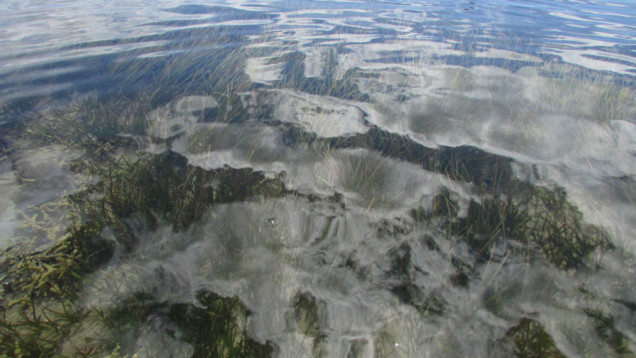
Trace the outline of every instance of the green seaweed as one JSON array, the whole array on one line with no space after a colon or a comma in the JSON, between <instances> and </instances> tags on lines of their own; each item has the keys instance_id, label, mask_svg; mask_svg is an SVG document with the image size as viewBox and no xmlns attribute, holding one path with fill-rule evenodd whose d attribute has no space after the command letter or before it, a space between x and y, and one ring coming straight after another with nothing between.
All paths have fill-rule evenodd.
<instances>
[{"instance_id":1,"label":"green seaweed","mask_svg":"<svg viewBox=\"0 0 636 358\"><path fill-rule=\"evenodd\" d=\"M298 292L294 297L292 301L292 305L294 309L293 316L296 327L296 331L312 339L312 357L326 357L326 336L323 330L323 323L321 320L321 311L324 310L324 303L311 294L306 292Z\"/></svg>"},{"instance_id":2,"label":"green seaweed","mask_svg":"<svg viewBox=\"0 0 636 358\"><path fill-rule=\"evenodd\" d=\"M552 189L536 187L525 187L526 194L519 204L520 210L511 233L513 237L527 244L537 244L550 263L560 268L567 269L585 266L585 261L588 255L597 250L608 250L613 248L607 232L598 226L583 223L583 214L572 204L567 199L567 195L564 189L557 187Z\"/></svg>"},{"instance_id":3,"label":"green seaweed","mask_svg":"<svg viewBox=\"0 0 636 358\"><path fill-rule=\"evenodd\" d=\"M91 271L110 258L112 250L107 243L96 238L96 233L92 227L82 226L71 231L67 237L49 249L39 252L15 253L10 250L3 251L1 265L3 273L0 301L0 350L14 357L45 357L52 356L79 326L86 313L74 303L82 286L81 276Z\"/></svg>"},{"instance_id":4,"label":"green seaweed","mask_svg":"<svg viewBox=\"0 0 636 358\"><path fill-rule=\"evenodd\" d=\"M168 312L168 317L174 321L180 329L182 333L181 339L192 344L194 348L193 358L206 357L271 357L273 352L273 346L259 343L247 337L245 323L248 312L236 297L228 298L222 297L211 292L199 292L197 296L198 302L206 308L199 308L192 305L180 304L173 305Z\"/></svg>"},{"instance_id":5,"label":"green seaweed","mask_svg":"<svg viewBox=\"0 0 636 358\"><path fill-rule=\"evenodd\" d=\"M441 216L445 217L449 220L456 219L458 212L458 203L451 198L451 192L446 188L442 188L439 194L438 194L433 198L431 206L431 211L432 215L437 216Z\"/></svg>"},{"instance_id":6,"label":"green seaweed","mask_svg":"<svg viewBox=\"0 0 636 358\"><path fill-rule=\"evenodd\" d=\"M298 292L295 296L292 302L294 309L294 317L296 324L296 330L305 335L311 337L318 337L320 331L319 308L318 303L315 297L309 293L302 293Z\"/></svg>"},{"instance_id":7,"label":"green seaweed","mask_svg":"<svg viewBox=\"0 0 636 358\"><path fill-rule=\"evenodd\" d=\"M492 248L505 238L514 240L524 245L522 252L528 252L537 248L548 261L562 269L580 268L585 266L588 255L597 250L608 250L613 248L608 235L602 228L584 223L582 213L568 201L565 190L559 187L551 189L533 186L522 183L514 183L514 194L505 199L485 199L481 204L471 199L466 216L445 223L445 230L451 235L462 238L474 252L476 262L485 262L491 259L490 254ZM445 215L442 211L438 215Z\"/></svg>"},{"instance_id":8,"label":"green seaweed","mask_svg":"<svg viewBox=\"0 0 636 358\"><path fill-rule=\"evenodd\" d=\"M142 154L131 159L124 158L108 161L108 166L99 164L90 171L103 177L102 182L94 188L72 196L71 200L84 215L83 220L101 221L103 226L110 225L115 228L120 236L132 243L135 243L125 220L135 214L142 214L151 228L160 223L171 224L175 230L184 230L192 223L200 219L207 208L213 204L240 201L256 196L279 196L286 192L280 180L266 178L264 174L250 169L237 169L225 168L207 171L199 167L188 165L186 158L172 151L160 154ZM95 192L99 193L103 196L95 201Z\"/></svg>"},{"instance_id":9,"label":"green seaweed","mask_svg":"<svg viewBox=\"0 0 636 358\"><path fill-rule=\"evenodd\" d=\"M256 196L280 195L286 191L280 181L267 178L261 173L246 169L237 170L228 168L210 171L188 165L185 157L170 152L159 155L145 154L134 157L116 159L112 157L91 163L80 168L103 177L101 182L67 198L71 204L71 225L65 237L52 247L40 252L20 252L17 248L4 251L1 258L2 286L0 329L0 349L14 357L44 357L56 354L75 331L88 312L78 309L75 304L84 276L109 260L114 251L113 242L102 237L101 233L107 228L113 229L116 241L128 252L136 245L135 228L131 227L130 218L141 214L150 228L162 224L172 224L175 230L184 230L193 222L200 219L205 209L215 203L241 201ZM239 357L243 353L261 356L269 349L262 349L250 343L241 343L240 347L226 345L226 350ZM210 309L218 310L218 314L227 307L210 298Z\"/></svg>"},{"instance_id":10,"label":"green seaweed","mask_svg":"<svg viewBox=\"0 0 636 358\"><path fill-rule=\"evenodd\" d=\"M347 354L347 358L361 358L365 356L364 354L367 346L369 345L368 341L365 339L356 339L352 341L351 342L350 347L348 352Z\"/></svg>"},{"instance_id":11,"label":"green seaweed","mask_svg":"<svg viewBox=\"0 0 636 358\"><path fill-rule=\"evenodd\" d=\"M58 144L86 149L91 156L93 160L100 158L100 154L110 147L132 147L133 141L121 135L122 133L135 134L144 134L146 122L145 116L151 109L152 95L144 91L135 98L113 97L108 99L89 96L75 99L66 107L53 109L28 116L23 121L24 128L21 136L39 144Z\"/></svg>"},{"instance_id":12,"label":"green seaweed","mask_svg":"<svg viewBox=\"0 0 636 358\"><path fill-rule=\"evenodd\" d=\"M614 319L605 315L601 312L597 310L587 310L586 313L594 322L597 335L610 346L613 351L623 357L636 357L636 353L630 350L630 340L618 330L616 328L614 324Z\"/></svg>"},{"instance_id":13,"label":"green seaweed","mask_svg":"<svg viewBox=\"0 0 636 358\"><path fill-rule=\"evenodd\" d=\"M79 323L85 317L85 313L74 305L64 302L55 302L37 303L33 301L26 306L21 306L27 303L23 299L20 306L6 306L2 302L0 324L0 355L6 357L50 357L56 354L64 341L73 334L79 327Z\"/></svg>"},{"instance_id":14,"label":"green seaweed","mask_svg":"<svg viewBox=\"0 0 636 358\"><path fill-rule=\"evenodd\" d=\"M349 137L332 139L327 142L329 148L363 148L376 151L387 157L403 160L422 166L426 170L443 174L453 180L473 183L476 187L485 192L504 192L510 184L512 176L511 159L484 151L478 148L470 146L429 148L417 143L408 137L385 131L373 126L367 133L354 135Z\"/></svg>"},{"instance_id":15,"label":"green seaweed","mask_svg":"<svg viewBox=\"0 0 636 358\"><path fill-rule=\"evenodd\" d=\"M515 356L519 358L566 358L557 348L552 338L544 329L541 324L529 318L522 318L517 325L508 330L506 336L512 339L515 344Z\"/></svg>"},{"instance_id":16,"label":"green seaweed","mask_svg":"<svg viewBox=\"0 0 636 358\"><path fill-rule=\"evenodd\" d=\"M602 123L607 123L613 120L624 120L630 118L634 113L634 103L635 93L630 87L621 87L613 83L605 83L594 89L593 94L594 103L591 115L593 119Z\"/></svg>"},{"instance_id":17,"label":"green seaweed","mask_svg":"<svg viewBox=\"0 0 636 358\"><path fill-rule=\"evenodd\" d=\"M388 256L390 260L390 266L385 275L384 280L389 287L389 291L395 295L402 303L415 307L423 318L441 315L446 310L447 302L436 292L426 291L424 287L416 282L417 276L422 275L426 276L428 274L424 272L412 262L412 248L407 242L403 242L398 246L394 247L388 251Z\"/></svg>"},{"instance_id":18,"label":"green seaweed","mask_svg":"<svg viewBox=\"0 0 636 358\"><path fill-rule=\"evenodd\" d=\"M466 217L460 217L446 224L446 229L450 234L463 239L469 246L475 254L475 262L482 263L490 260L491 248L498 243L501 237L509 237L509 236L515 225L519 225L521 220L518 213L510 202L495 200L485 200L482 204L471 199Z\"/></svg>"},{"instance_id":19,"label":"green seaweed","mask_svg":"<svg viewBox=\"0 0 636 358\"><path fill-rule=\"evenodd\" d=\"M193 348L192 358L211 357L271 357L273 353L273 347L269 344L262 344L247 337L246 326L249 313L237 297L223 297L208 291L199 291L196 296L198 304L184 303L171 304L167 303L158 303L151 295L139 293L132 298L120 303L117 307L101 314L109 329L119 332L119 336L125 337L126 333L138 329L139 322L143 322L151 316L173 323L167 331L169 335L191 344Z\"/></svg>"},{"instance_id":20,"label":"green seaweed","mask_svg":"<svg viewBox=\"0 0 636 358\"><path fill-rule=\"evenodd\" d=\"M52 248L39 252L4 251L0 259L1 285L0 354L19 357L44 357L56 355L90 313L78 308L75 302L85 276L109 260L116 248L101 236L109 228L128 254L136 246L136 230L130 218L142 217L149 230L167 224L182 232L201 219L203 214L211 205L289 194L282 182L250 169L223 168L209 171L188 164L186 158L170 151L162 154L134 153L138 145L127 134L144 135L150 111L186 93L212 94L220 105L210 113L201 113L201 121L241 122L248 116L237 94L260 86L248 84L239 58L246 57L242 50L226 50L210 59L198 54L185 60L174 57L142 62L137 66L159 67L155 70L130 67L127 83L147 83L134 74L153 72L157 77L153 88L131 98L116 95L108 99L89 97L75 100L68 108L58 109L24 120L24 137L37 145L56 143L86 150L86 156L73 164L72 170L93 175L98 183L70 196L72 225ZM588 264L587 257L595 251L612 249L608 234L602 228L585 224L581 212L569 202L563 188L545 188L517 183L512 177L511 159L468 146L427 148L406 137L373 127L366 133L344 138L322 139L295 126L283 125L285 145L309 144L311 149L326 151L336 148L365 148L391 158L408 161L461 182L472 183L477 194L490 194L482 202L470 201L466 215L459 217L460 207L447 188L432 199L430 210L414 209L411 214L416 224L429 224L440 217L439 227L448 233L448 238L463 240L474 253L477 265L492 260L493 247L509 239L521 244L524 255L535 250L560 269L582 268ZM264 357L273 355L274 347L251 340L245 331L249 313L237 298L202 291L197 294L198 304L157 302L152 295L141 293L106 312L100 312L106 325L114 331L133 331L153 314L174 323L177 329L168 333L193 345L195 357ZM336 76L338 48L326 51L323 78L305 78L303 72L304 55L296 51L278 59L286 63L280 85L309 93L369 102L370 98L355 85L357 70L348 70L341 78ZM415 283L411 247L406 241L388 251L390 266L386 279L388 289L403 303L415 306L423 317L440 314L446 309L446 302ZM525 317L506 334L515 344L517 357L562 357L551 337L537 321ZM326 340L320 320L321 302L309 293L298 293L293 300L296 331L313 339L313 356L326 355ZM593 118L602 122L630 117L632 91L609 86L597 90ZM382 191L368 180L384 174L383 163L373 167L353 158L344 185L364 193ZM628 339L617 330L611 318L591 311L599 335L616 353L630 355ZM111 337L103 345L77 347L78 357L113 352L108 356L121 356L121 344ZM468 287L473 266L452 255L451 262L456 269L449 282L458 287ZM378 228L378 236L391 238L406 236L407 228L387 225ZM474 85L463 70L451 82L452 89L463 91ZM12 155L11 139L0 138L0 161ZM485 101L463 100L461 106L495 111ZM368 342L361 340L352 342L349 356L361 356ZM236 40L220 29L212 38L213 44L229 43ZM441 251L431 237L423 239L430 250ZM345 265L357 270L354 251ZM377 352L386 352L396 347L377 347ZM310 201L326 199L309 194ZM173 82L168 91L160 87ZM205 69L196 67L205 62Z\"/></svg>"}]
</instances>

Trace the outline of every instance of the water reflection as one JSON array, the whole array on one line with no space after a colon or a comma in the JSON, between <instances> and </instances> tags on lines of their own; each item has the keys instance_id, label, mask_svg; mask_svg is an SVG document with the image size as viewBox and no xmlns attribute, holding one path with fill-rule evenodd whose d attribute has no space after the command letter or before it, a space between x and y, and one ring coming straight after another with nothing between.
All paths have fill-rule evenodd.
<instances>
[{"instance_id":1,"label":"water reflection","mask_svg":"<svg viewBox=\"0 0 636 358\"><path fill-rule=\"evenodd\" d=\"M17 345L35 339L39 355L72 354L74 345L105 355L116 352L146 356L467 356L506 356L539 353L572 356L612 356L634 353L634 190L636 133L630 7L589 2L430 3L325 1L312 3L227 1L209 5L161 1L152 5L134 1L121 8L95 1L83 6L6 2L0 8L16 15L0 23L6 51L0 58L0 151L0 227L3 231L2 292L38 312L62 312L66 316L43 330L55 338L46 344L16 329L0 347L15 352ZM3 324L38 325L11 304Z\"/></svg>"}]
</instances>

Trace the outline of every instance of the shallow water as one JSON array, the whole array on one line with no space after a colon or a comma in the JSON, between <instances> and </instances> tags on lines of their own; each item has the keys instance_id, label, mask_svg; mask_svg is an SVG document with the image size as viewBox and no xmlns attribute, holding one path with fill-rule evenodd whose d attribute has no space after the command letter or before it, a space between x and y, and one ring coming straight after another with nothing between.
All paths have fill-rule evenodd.
<instances>
[{"instance_id":1,"label":"shallow water","mask_svg":"<svg viewBox=\"0 0 636 358\"><path fill-rule=\"evenodd\" d=\"M74 294L53 299L87 313L46 352L164 356L230 356L232 348L214 353L210 346L234 347L240 339L216 340L240 331L254 346L236 356L339 357L579 356L633 356L636 351L636 182L636 22L636 9L627 1L404 2L400 1L236 1L206 2L4 1L0 6L0 229L3 293L14 300L26 275L13 258L47 253L44 263L67 241L88 240L96 254L71 254L88 261L74 278L80 285L48 279ZM5 329L20 320L4 305L2 353L19 356L12 342L19 340ZM230 314L226 327L208 332L204 317ZM192 326L209 334L192 335Z\"/></svg>"}]
</instances>

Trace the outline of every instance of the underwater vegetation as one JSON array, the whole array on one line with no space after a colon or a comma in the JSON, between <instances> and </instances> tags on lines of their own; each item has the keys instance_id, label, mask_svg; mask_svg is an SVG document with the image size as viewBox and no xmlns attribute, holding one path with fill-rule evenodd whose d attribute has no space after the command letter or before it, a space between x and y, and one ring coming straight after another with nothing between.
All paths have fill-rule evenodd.
<instances>
[{"instance_id":1,"label":"underwater vegetation","mask_svg":"<svg viewBox=\"0 0 636 358\"><path fill-rule=\"evenodd\" d=\"M555 346L553 339L547 334L540 324L528 318L525 318L520 320L519 324L511 328L506 334L514 340L516 348L515 353L517 357L536 357L559 358L565 357Z\"/></svg>"},{"instance_id":2,"label":"underwater vegetation","mask_svg":"<svg viewBox=\"0 0 636 358\"><path fill-rule=\"evenodd\" d=\"M580 268L585 265L586 257L597 250L607 250L612 248L608 235L602 228L582 223L582 214L567 199L566 194L562 188L545 188L519 185L506 200L487 200L482 203L471 200L465 217L453 218L457 210L457 204L453 202L446 191L435 198L433 214L445 215L452 220L445 224L447 232L453 236L465 240L476 253L475 260L480 261L487 261L492 245L502 238L506 238L518 241L524 245L521 251L530 252L536 247L549 262L562 269Z\"/></svg>"},{"instance_id":3,"label":"underwater vegetation","mask_svg":"<svg viewBox=\"0 0 636 358\"><path fill-rule=\"evenodd\" d=\"M634 90L604 77L584 79L589 86L573 85L562 72L551 67L518 70L547 76L538 101L522 105L521 74L511 73L487 81L475 74L485 68L468 69L451 66L436 76L423 74L415 81L443 83L420 100L410 97L406 72L341 67L338 61L352 49L326 46L312 60L306 52L292 51L276 57L268 46L245 49L234 44L242 39L223 28L211 30L187 29L192 36L205 36L214 51L195 51L184 61L173 55L111 64L102 70L116 74L126 67L125 90L76 97L69 103L38 104L42 97L2 108L0 128L7 130L0 139L0 165L6 165L24 190L46 184L28 176L28 154L59 150L41 161L60 158L61 174L83 178L76 187L61 188L52 199L19 213L23 243L7 246L0 254L0 357L128 357L133 356L268 357L283 355L285 343L294 344L308 356L328 357L336 345L342 357L418 356L422 352L402 342L433 346L434 339L461 327L464 312L452 312L459 306L481 305L481 311L469 315L492 323L492 336L484 344L494 355L524 357L563 357L572 355L548 313L514 303L516 286L502 287L493 282L521 265L531 278L533 271L571 280L576 297L567 302L556 288L548 292L560 308L581 319L610 355L634 357L633 336L625 326L636 304L625 298L603 297L587 289L582 275L603 272L604 255L623 254L607 229L591 223L566 188L541 179L535 164L527 181L520 178L518 160L500 151L490 152L472 142L431 146L423 145L427 130L446 130L448 116L462 125L492 113L505 117L513 114L512 108L556 116L565 113L607 129L615 122L624 127L634 114ZM187 246L193 251L216 250L230 269L208 257L188 267L190 300L162 295L177 278L157 260L147 267L135 261L155 254L140 249L155 237L164 251ZM281 272L262 290L282 300L264 308L253 302L253 277L233 277L244 255L248 261L271 260ZM102 305L93 303L89 287L95 277L113 275L107 286L128 285L117 265L145 272L136 279L150 281ZM386 310L352 330L329 326L351 307L333 305L344 296L367 309L373 299L387 305ZM392 108L367 89L392 76L398 84L380 84L397 104ZM406 117L403 132L374 121L371 108L387 118ZM309 206L282 214L267 206L293 200ZM275 335L263 338L254 323L257 318L272 325ZM194 6L171 9L178 13L222 11L216 8ZM532 132L532 115L519 114L524 121L514 130ZM315 178L293 177L298 164L305 164ZM307 76L308 60L321 62L317 76ZM621 182L630 196L631 178L618 175L609 179ZM489 99L471 97L471 91L487 87ZM212 161L214 155L232 157L236 166ZM216 282L203 282L198 271L209 270ZM313 289L321 284L335 291L334 297ZM342 133L325 127L342 120ZM479 339L480 325L465 329ZM229 215L254 215L264 215L230 220ZM422 327L435 333L415 337ZM243 204L263 204L261 212ZM382 49L382 56L402 56ZM264 264L255 269L265 271L274 267ZM403 317L417 318L410 327ZM498 99L497 94L510 91L509 97ZM225 283L228 291L214 291ZM174 261L193 258L184 254Z\"/></svg>"},{"instance_id":4,"label":"underwater vegetation","mask_svg":"<svg viewBox=\"0 0 636 358\"><path fill-rule=\"evenodd\" d=\"M471 146L428 148L403 136L385 131L373 126L367 133L344 138L329 140L329 146L335 148L364 148L376 151L387 157L406 161L420 165L426 170L443 174L453 180L471 182L481 190L493 192L505 190L513 174L510 165L512 159L492 154Z\"/></svg>"},{"instance_id":5,"label":"underwater vegetation","mask_svg":"<svg viewBox=\"0 0 636 358\"><path fill-rule=\"evenodd\" d=\"M21 252L10 249L2 253L2 313L0 346L3 352L18 357L46 357L57 353L65 343L79 328L83 319L92 314L80 308L74 303L82 287L82 277L110 260L115 251L126 252L132 250L136 244L135 227L128 219L139 214L148 227L169 223L177 230L182 230L199 218L204 208L215 203L242 200L256 195L267 187L269 196L274 192L271 181L250 170L219 170L214 173L187 166L184 158L173 154L143 156L132 163L120 163L108 169L106 179L85 191L73 194L69 199L73 206L72 217L73 225L66 236L56 245L42 252ZM265 356L266 348L255 348L235 337L245 332L238 328L226 329L227 322L235 322L226 317L221 325L215 320L209 321L210 331L201 332L202 318L212 319L208 312L221 314L242 309L238 300L208 295L200 298L203 305L209 305L208 310L173 307L170 316L183 320L184 337L192 337L194 356ZM114 241L100 236L107 227L114 233ZM219 341L209 342L211 335L201 336L206 333L219 334ZM276 190L284 190L280 184L273 184ZM200 346L204 340L212 346ZM211 181L222 183L213 187Z\"/></svg>"},{"instance_id":6,"label":"underwater vegetation","mask_svg":"<svg viewBox=\"0 0 636 358\"><path fill-rule=\"evenodd\" d=\"M541 324L533 319L524 317L520 319L518 324L507 331L506 336L514 341L515 347L514 354L518 357L566 357L556 346L554 341ZM596 329L602 340L608 343L614 353L621 357L633 357L634 353L629 348L629 344L627 338L613 328L611 324L611 320L597 313L591 312L589 314L594 318L596 325Z\"/></svg>"},{"instance_id":7,"label":"underwater vegetation","mask_svg":"<svg viewBox=\"0 0 636 358\"><path fill-rule=\"evenodd\" d=\"M173 153L141 156L133 162L119 161L108 166L104 180L82 192L74 194L67 199L73 204L72 219L73 225L66 236L56 245L42 252L19 252L17 248L2 252L2 313L0 346L7 355L19 357L45 357L58 353L68 339L77 333L83 319L96 313L84 311L74 303L82 287L82 278L109 260L116 251L124 254L134 248L136 241L134 223L128 219L138 215L149 229L160 224L171 224L175 230L183 230L199 217L205 208L215 203L245 200L267 190L267 195L285 190L282 186L249 169L239 170L227 169L210 172L187 166L185 159ZM179 321L185 340L193 344L195 357L226 356L267 356L271 348L256 346L238 337L245 334L243 328L237 326L230 329L228 325L236 323L233 314L248 314L237 299L225 298L209 293L202 294L199 300L208 310L180 306L171 307L166 316ZM114 241L101 235L107 227L114 235ZM84 344L80 349L96 349L94 344ZM209 341L214 335L218 335L218 341ZM101 313L108 319L112 313ZM204 324L211 328L202 331ZM146 317L132 316L142 320Z\"/></svg>"},{"instance_id":8,"label":"underwater vegetation","mask_svg":"<svg viewBox=\"0 0 636 358\"><path fill-rule=\"evenodd\" d=\"M132 218L139 217L148 230L168 223L175 231L183 230L199 219L206 208L214 204L245 200L257 196L277 196L285 191L283 184L250 169L227 168L211 171L188 165L185 158L173 152L158 154L131 154L121 150L135 144L115 134L121 132L121 125L129 129L135 125L104 120L113 117L108 109L121 107L120 103L96 103L92 97L81 103L82 110L56 112L52 120L31 122L25 136L34 143L64 143L84 150L91 154L72 163L72 170L97 178L85 188L66 197L70 205L70 226L52 247L34 251L17 246L3 250L0 260L1 276L0 352L5 356L18 357L81 356L101 355L117 345L94 336L76 342L75 336L81 335L86 321L97 321L106 327L112 327L118 312L92 312L82 307L77 301L81 292L83 278L110 260L114 254L123 255L135 248L138 227ZM244 327L237 324L249 314L236 298L225 298L209 292L202 292L198 299L206 309L184 305L166 306L159 311L176 322L185 341L192 343L194 357L231 356L270 356L272 348L246 339ZM128 310L124 318L146 319L137 306L146 301L141 299L123 305ZM151 311L143 306L147 316ZM69 119L69 113L77 114ZM209 340L216 335L218 340ZM134 112L135 108L125 109Z\"/></svg>"},{"instance_id":9,"label":"underwater vegetation","mask_svg":"<svg viewBox=\"0 0 636 358\"><path fill-rule=\"evenodd\" d=\"M303 196L312 201L339 201L337 192L332 198L306 194L286 189L282 178L248 168L237 169L229 167L208 170L189 164L187 158L170 150L154 153L138 151L140 136L148 130L146 114L156 106L143 101L112 100L104 102L90 98L74 102L69 109L56 111L21 124L25 129L23 137L10 139L30 148L56 144L84 151L85 155L71 161L71 170L94 178L85 187L66 196L70 225L51 247L34 250L18 246L4 249L1 256L0 351L7 357L100 356L121 357L143 352L133 337L141 334L136 322L161 321L169 339L188 343L178 353L194 357L271 357L278 349L271 343L250 339L247 323L251 314L238 297L225 297L203 289L196 293L197 304L161 302L152 291L141 291L105 310L84 307L80 300L84 279L116 257L120 259L135 250L140 232L168 226L175 232L183 232L202 219L209 208L219 204L291 196ZM468 184L486 199L460 203L456 194L444 186L427 206L413 209L400 225L379 224L377 235L391 241L408 235L416 225L443 232L445 240L464 243L472 252L473 261L449 258L456 272L447 279L456 288L468 288L480 266L502 261L502 256L492 256L497 248L504 247L531 262L538 260L547 262L562 270L594 270L591 254L615 250L605 229L584 222L582 213L569 201L564 188L533 185L513 178L510 159L467 146L427 148L399 135L389 133L373 127L366 133L341 138L319 139L291 126L284 136L286 146L309 145L326 152L346 148L371 150L383 156L415 164L430 172L442 174L451 180ZM415 307L424 320L440 316L449 307L442 297L425 293L416 281L421 272L414 266L411 247L405 240L385 252L390 263L385 274L389 290L401 303ZM311 340L312 356L325 356L324 305L312 293L298 292L292 300L293 311L290 318L297 333ZM502 346L513 342L516 357L563 357L553 340L539 322L525 316L506 331ZM386 172L381 162L373 167L351 156L343 184L366 192L383 190L371 179ZM597 334L617 352L626 356L632 355L627 338L613 326L612 318L597 312L588 312L597 326ZM363 338L350 341L347 356L363 356L372 350L379 356L388 356L393 348L383 343L380 332L375 346ZM430 251L440 250L438 244L430 236L422 241ZM358 267L353 256L347 265L361 273L365 269ZM148 140L170 143L171 138L152 138ZM101 329L87 330L86 326L97 326Z\"/></svg>"},{"instance_id":10,"label":"underwater vegetation","mask_svg":"<svg viewBox=\"0 0 636 358\"><path fill-rule=\"evenodd\" d=\"M160 318L172 323L171 334L180 339L191 344L190 357L272 357L273 347L261 344L247 337L245 324L249 313L243 306L237 297L223 297L210 292L201 291L196 294L199 305L158 303L151 297L140 293L130 302L123 302L114 309L105 313L103 318L107 326L125 338L125 329L134 329L137 322L147 320L150 316L155 319Z\"/></svg>"}]
</instances>

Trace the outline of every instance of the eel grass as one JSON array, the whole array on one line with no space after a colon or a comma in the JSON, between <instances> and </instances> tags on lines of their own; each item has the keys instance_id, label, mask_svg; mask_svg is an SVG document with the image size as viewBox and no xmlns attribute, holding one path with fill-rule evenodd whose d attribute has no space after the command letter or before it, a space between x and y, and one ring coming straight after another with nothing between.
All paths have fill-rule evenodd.
<instances>
[{"instance_id":1,"label":"eel grass","mask_svg":"<svg viewBox=\"0 0 636 358\"><path fill-rule=\"evenodd\" d=\"M103 178L100 182L68 197L71 207L71 224L66 234L52 247L39 251L24 251L17 247L4 250L0 255L1 286L0 305L0 356L15 357L51 357L69 350L65 347L80 328L82 321L95 313L81 307L76 302L82 287L82 278L108 262L116 250L125 253L132 251L137 243L134 228L127 219L135 215L141 215L149 230L169 223L175 231L185 230L191 224L199 219L207 207L216 203L246 200L257 195L279 195L285 191L283 184L250 169L236 169L226 168L210 171L187 165L186 158L174 153L136 155L132 157L116 157L112 152L104 151L109 157L90 163L79 163L77 167ZM208 304L206 309L176 306L169 309L187 314L171 314L172 319L185 319L180 325L184 339L195 347L195 357L227 356L232 357L256 356L260 357L271 356L272 349L247 338L244 327L233 327L226 329L229 321L249 314L235 297L226 298L203 292L200 299ZM74 347L74 356L97 356L113 343L86 340L86 344ZM110 229L115 239L105 239L102 234L105 229ZM224 314L223 321L211 319ZM198 329L210 326L206 332Z\"/></svg>"},{"instance_id":2,"label":"eel grass","mask_svg":"<svg viewBox=\"0 0 636 358\"><path fill-rule=\"evenodd\" d=\"M281 181L252 170L225 168L208 171L188 165L186 158L171 152L160 154L135 154L135 142L119 133L142 134L146 124L144 114L162 102L160 95L150 95L147 99L99 101L93 98L73 103L69 111L58 111L50 118L37 118L23 127L26 138L41 144L69 144L84 149L88 155L73 164L72 169L99 178L97 183L67 197L71 207L71 224L64 236L52 247L36 252L10 248L0 254L0 357L48 357L58 355L82 326L81 322L92 313L76 304L84 276L107 263L115 251L131 252L137 243L135 231L127 219L140 214L150 230L162 225L172 225L174 231L182 231L201 218L206 209L215 204L246 200L255 196L275 197L288 194ZM430 149L417 144L405 137L386 132L374 127L366 133L344 138L329 139L317 144L318 139L299 130L290 130L286 137L290 143L303 142L328 149L347 148L365 148L389 157L421 165L424 169L444 174L453 180L473 184L476 190L490 198L469 203L466 216L458 217L459 206L448 190L442 190L434 199L430 210L418 209L411 212L415 221L431 224L436 220L449 239L464 240L475 254L475 263L464 265L450 281L457 286L467 286L470 266L488 261L493 247L506 238L521 244L523 252L537 251L545 260L563 270L586 268L591 252L613 249L608 235L603 229L583 222L583 215L568 199L563 188L538 187L512 179L511 160L470 147ZM273 347L249 340L241 322L249 313L235 296L229 298L202 291L197 294L202 306L158 303L142 295L131 302L122 302L119 309L100 315L106 326L114 327L127 317L142 320L154 314L175 322L181 333L181 339L193 345L195 357L230 356L272 356ZM532 319L524 318L507 334L516 343L518 357L561 357L550 336ZM357 87L329 76L322 82L288 76L284 86L301 87L312 93L367 100ZM320 337L316 304L314 297L300 295L295 299L297 327L305 334ZM111 356L121 356L121 347L114 342L99 343L87 340L72 349L75 356L93 356L112 352ZM395 265L394 270L404 278L392 291L404 302L420 302L419 294L409 282L408 267ZM624 340L614 328L610 318L596 315L600 336L612 341L618 352L625 347ZM294 55L284 73L295 73L303 58ZM411 253L407 247L391 253L405 263ZM114 240L106 240L102 234L109 228L114 234ZM444 310L443 305L433 310L422 304L423 309L435 312ZM226 107L226 115L230 108L241 108L237 103ZM321 351L321 342L316 342L314 351ZM329 60L335 59L334 53L328 53ZM9 146L2 140L3 152ZM228 101L237 99L227 94Z\"/></svg>"}]
</instances>

